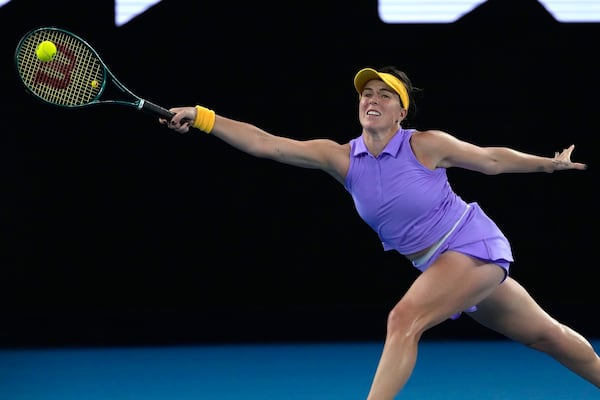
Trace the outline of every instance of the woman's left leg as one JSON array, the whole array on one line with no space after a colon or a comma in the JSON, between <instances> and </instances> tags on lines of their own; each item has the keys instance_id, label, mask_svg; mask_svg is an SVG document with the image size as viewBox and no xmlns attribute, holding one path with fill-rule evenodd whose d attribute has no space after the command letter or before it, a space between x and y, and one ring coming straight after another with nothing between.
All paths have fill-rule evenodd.
<instances>
[{"instance_id":1,"label":"woman's left leg","mask_svg":"<svg viewBox=\"0 0 600 400\"><path fill-rule=\"evenodd\" d=\"M600 358L591 345L589 341L572 329L556 320L543 310L523 287L510 277L487 298L478 305L478 311L468 314L474 319L483 325L504 335L511 339L548 354L574 372L591 383L600 388Z\"/></svg>"}]
</instances>

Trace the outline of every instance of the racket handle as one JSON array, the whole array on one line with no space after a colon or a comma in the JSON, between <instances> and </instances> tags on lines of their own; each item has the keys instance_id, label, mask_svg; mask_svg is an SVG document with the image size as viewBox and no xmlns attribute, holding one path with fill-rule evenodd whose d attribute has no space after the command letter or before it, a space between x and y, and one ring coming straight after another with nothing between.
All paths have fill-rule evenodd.
<instances>
[{"instance_id":1,"label":"racket handle","mask_svg":"<svg viewBox=\"0 0 600 400\"><path fill-rule=\"evenodd\" d=\"M139 105L138 108L145 111L149 112L165 119L170 120L175 114L172 112L147 100L142 100Z\"/></svg>"}]
</instances>

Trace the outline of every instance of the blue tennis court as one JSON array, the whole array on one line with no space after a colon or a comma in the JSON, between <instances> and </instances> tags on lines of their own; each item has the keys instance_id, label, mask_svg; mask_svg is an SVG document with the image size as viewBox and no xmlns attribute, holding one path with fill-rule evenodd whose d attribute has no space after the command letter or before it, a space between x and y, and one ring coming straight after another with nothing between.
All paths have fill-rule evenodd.
<instances>
[{"instance_id":1,"label":"blue tennis court","mask_svg":"<svg viewBox=\"0 0 600 400\"><path fill-rule=\"evenodd\" d=\"M312 400L365 399L382 345L374 342L353 342L349 343L317 343L210 345L159 347L131 347L16 349L0 351L0 399L6 400L224 400L304 399ZM600 399L600 391L547 356L509 341L430 341L422 342L416 368L410 381L398 398L438 400L520 400L581 400ZM598 349L600 340L591 342Z\"/></svg>"}]
</instances>

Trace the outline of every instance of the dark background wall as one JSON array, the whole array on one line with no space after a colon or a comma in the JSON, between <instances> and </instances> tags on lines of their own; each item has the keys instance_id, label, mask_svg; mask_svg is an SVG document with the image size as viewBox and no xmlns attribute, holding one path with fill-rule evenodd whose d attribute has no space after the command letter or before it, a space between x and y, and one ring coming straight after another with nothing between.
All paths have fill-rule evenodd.
<instances>
[{"instance_id":1,"label":"dark background wall","mask_svg":"<svg viewBox=\"0 0 600 400\"><path fill-rule=\"evenodd\" d=\"M124 26L114 26L113 2L48 2L16 0L0 8L1 65L3 181L2 220L7 232L0 271L0 344L6 346L195 343L226 341L382 340L387 313L417 274L399 254L383 252L376 236L359 218L345 189L322 172L295 168L249 157L204 134L177 135L159 125L154 117L128 108L104 106L77 110L56 109L27 95L17 81L13 56L18 39L28 30L45 25L61 26L82 36L95 47L119 79L139 95L164 106L204 104L224 115L251 122L271 132L302 139L328 137L344 142L360 134L352 77L360 67L394 64L406 71L424 92L413 124L421 129L438 128L480 145L503 145L547 156L575 142L574 160L590 163L589 171L489 176L458 170L448 171L455 188L467 201L477 200L510 237L516 259L511 272L551 314L589 336L598 336L597 185L599 62L596 55L600 24L557 23L537 1L488 1L453 24L387 25L379 20L376 1L349 2L197 2L166 0ZM433 328L428 337L493 337L466 317Z\"/></svg>"}]
</instances>

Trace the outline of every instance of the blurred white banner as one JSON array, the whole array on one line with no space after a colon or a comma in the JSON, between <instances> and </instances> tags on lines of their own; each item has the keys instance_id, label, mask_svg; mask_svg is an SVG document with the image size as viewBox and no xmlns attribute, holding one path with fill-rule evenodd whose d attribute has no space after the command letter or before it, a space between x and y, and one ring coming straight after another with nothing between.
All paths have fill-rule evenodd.
<instances>
[{"instance_id":1,"label":"blurred white banner","mask_svg":"<svg viewBox=\"0 0 600 400\"><path fill-rule=\"evenodd\" d=\"M391 24L414 23L452 23L467 14L480 5L486 2L486 0L429 0L421 2L413 0L379 0L378 6L379 16L382 21ZM600 22L600 0L538 0L556 20L562 22Z\"/></svg>"}]
</instances>

